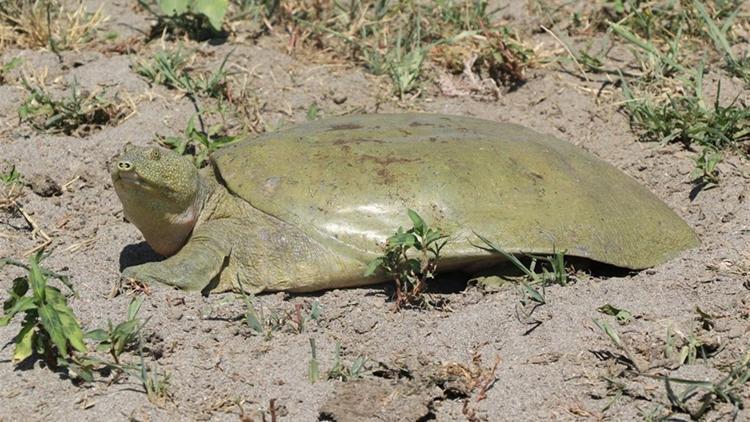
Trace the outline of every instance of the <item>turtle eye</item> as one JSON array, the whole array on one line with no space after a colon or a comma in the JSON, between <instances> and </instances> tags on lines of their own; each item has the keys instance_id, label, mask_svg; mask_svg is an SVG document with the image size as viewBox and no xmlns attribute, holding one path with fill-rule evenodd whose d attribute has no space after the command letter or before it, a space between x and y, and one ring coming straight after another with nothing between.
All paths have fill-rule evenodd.
<instances>
[{"instance_id":1,"label":"turtle eye","mask_svg":"<svg viewBox=\"0 0 750 422\"><path fill-rule=\"evenodd\" d=\"M160 151L157 149L151 149L150 151L149 149L148 157L150 160L157 161L160 159L161 155Z\"/></svg>"}]
</instances>

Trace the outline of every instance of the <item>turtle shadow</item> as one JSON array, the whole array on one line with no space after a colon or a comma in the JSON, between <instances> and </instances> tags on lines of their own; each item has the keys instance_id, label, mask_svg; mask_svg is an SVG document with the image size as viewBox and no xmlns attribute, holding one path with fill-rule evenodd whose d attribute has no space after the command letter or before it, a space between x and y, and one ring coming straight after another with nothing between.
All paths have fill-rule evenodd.
<instances>
[{"instance_id":1,"label":"turtle shadow","mask_svg":"<svg viewBox=\"0 0 750 422\"><path fill-rule=\"evenodd\" d=\"M141 242L139 243L125 246L120 254L119 261L120 271L128 267L142 264L150 262L156 262L164 260L165 258L158 254L145 242Z\"/></svg>"}]
</instances>

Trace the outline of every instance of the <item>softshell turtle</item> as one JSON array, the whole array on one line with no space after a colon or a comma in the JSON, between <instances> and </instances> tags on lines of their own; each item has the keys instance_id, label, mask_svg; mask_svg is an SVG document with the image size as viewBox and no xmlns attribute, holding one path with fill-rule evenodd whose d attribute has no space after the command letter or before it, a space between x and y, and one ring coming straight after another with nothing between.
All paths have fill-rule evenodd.
<instances>
[{"instance_id":1,"label":"softshell turtle","mask_svg":"<svg viewBox=\"0 0 750 422\"><path fill-rule=\"evenodd\" d=\"M400 226L408 226L407 209L414 209L428 222L451 235L442 254L441 269L448 270L500 261L501 257L476 247L476 232L509 252L543 254L566 249L568 255L637 270L660 264L698 243L693 230L658 198L611 165L569 143L516 125L456 116L425 114L374 115L339 117L307 123L227 146L211 156L210 165L199 172L187 157L156 148L127 147L114 163L111 176L128 220L135 224L153 250L169 259L126 268L122 276L145 282L156 281L188 290L305 291L362 285L382 281L383 275L362 277L367 263L382 252L382 242Z\"/></svg>"}]
</instances>

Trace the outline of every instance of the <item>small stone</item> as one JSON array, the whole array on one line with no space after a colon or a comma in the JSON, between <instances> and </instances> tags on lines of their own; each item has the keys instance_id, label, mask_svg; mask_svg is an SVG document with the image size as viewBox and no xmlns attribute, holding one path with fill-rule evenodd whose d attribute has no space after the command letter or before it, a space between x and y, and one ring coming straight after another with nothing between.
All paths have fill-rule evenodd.
<instances>
[{"instance_id":1,"label":"small stone","mask_svg":"<svg viewBox=\"0 0 750 422\"><path fill-rule=\"evenodd\" d=\"M340 105L347 101L348 97L343 95L338 95L333 97L333 102L338 105Z\"/></svg>"},{"instance_id":2,"label":"small stone","mask_svg":"<svg viewBox=\"0 0 750 422\"><path fill-rule=\"evenodd\" d=\"M53 180L49 175L35 175L28 179L26 183L32 190L36 194L43 197L47 197L58 196L62 194L62 190L59 184Z\"/></svg>"}]
</instances>

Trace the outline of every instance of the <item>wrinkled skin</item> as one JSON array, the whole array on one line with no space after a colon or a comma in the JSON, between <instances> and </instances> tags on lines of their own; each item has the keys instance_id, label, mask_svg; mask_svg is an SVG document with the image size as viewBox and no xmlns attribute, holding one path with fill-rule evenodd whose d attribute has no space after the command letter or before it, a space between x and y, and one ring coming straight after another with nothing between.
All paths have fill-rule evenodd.
<instances>
[{"instance_id":1,"label":"wrinkled skin","mask_svg":"<svg viewBox=\"0 0 750 422\"><path fill-rule=\"evenodd\" d=\"M244 201L232 195L221 185L216 182L209 168L201 175L188 159L166 150L129 146L115 161L112 171L113 185L122 202L126 218L138 227L147 241L157 253L171 257L161 262L154 262L126 268L121 277L148 283L156 282L191 291L210 290L216 291L243 290L254 293L266 290L310 290L295 285L301 279L310 280L309 285L315 290L316 283L326 286L334 281L342 286L356 285L361 278L362 270L361 263L331 251L314 241L294 227L255 209Z\"/></svg>"},{"instance_id":2,"label":"wrinkled skin","mask_svg":"<svg viewBox=\"0 0 750 422\"><path fill-rule=\"evenodd\" d=\"M211 166L199 172L187 158L160 149L129 147L112 164L112 179L127 218L137 226L153 249L169 259L127 268L122 276L145 282L158 282L189 290L306 291L362 285L381 281L382 276L361 277L367 262L381 253L381 242L400 226L408 226L405 210L409 207L451 235L440 265L442 269L477 268L498 262L500 258L475 247L475 232L489 238L510 253L546 253L565 249L568 254L636 270L656 265L697 244L694 232L656 197L610 165L568 143L516 126L454 116L404 114L351 116L309 123L227 146L212 157Z\"/></svg>"}]
</instances>

